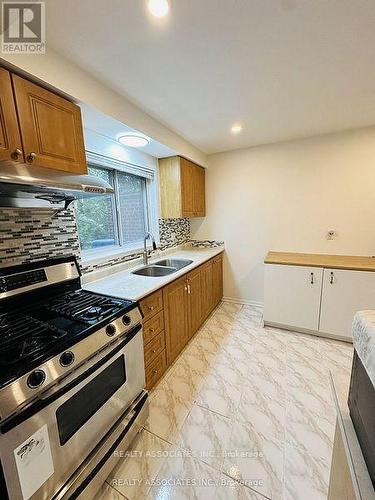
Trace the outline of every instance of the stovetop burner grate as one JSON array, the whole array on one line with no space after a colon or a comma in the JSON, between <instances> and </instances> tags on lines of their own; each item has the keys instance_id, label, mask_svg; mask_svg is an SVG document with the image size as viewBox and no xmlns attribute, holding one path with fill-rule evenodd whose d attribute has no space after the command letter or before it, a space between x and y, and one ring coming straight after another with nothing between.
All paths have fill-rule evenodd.
<instances>
[{"instance_id":1,"label":"stovetop burner grate","mask_svg":"<svg viewBox=\"0 0 375 500\"><path fill-rule=\"evenodd\" d=\"M27 359L43 351L49 351L57 342L65 337L79 334L83 331L100 324L106 319L124 309L126 301L99 295L80 289L55 297L38 305L33 309L26 309L17 316L14 312L0 314L0 366L8 366Z\"/></svg>"},{"instance_id":2,"label":"stovetop burner grate","mask_svg":"<svg viewBox=\"0 0 375 500\"><path fill-rule=\"evenodd\" d=\"M7 314L2 314L0 317L0 365L11 365L27 358L31 355L48 346L51 342L62 338L68 334L62 329L32 317L28 315L24 315L14 319Z\"/></svg>"},{"instance_id":3,"label":"stovetop burner grate","mask_svg":"<svg viewBox=\"0 0 375 500\"><path fill-rule=\"evenodd\" d=\"M91 322L101 320L123 308L123 302L114 299L88 293L83 290L78 290L55 299L44 305L45 308L51 311L69 318L91 323Z\"/></svg>"}]
</instances>

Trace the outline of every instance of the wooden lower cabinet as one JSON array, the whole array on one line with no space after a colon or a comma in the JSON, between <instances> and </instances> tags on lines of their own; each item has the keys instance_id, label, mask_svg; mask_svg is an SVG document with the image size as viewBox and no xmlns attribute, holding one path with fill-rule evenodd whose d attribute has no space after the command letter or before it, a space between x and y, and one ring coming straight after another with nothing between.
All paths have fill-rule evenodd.
<instances>
[{"instance_id":1,"label":"wooden lower cabinet","mask_svg":"<svg viewBox=\"0 0 375 500\"><path fill-rule=\"evenodd\" d=\"M214 308L213 287L213 259L207 263L201 266L201 283L202 287L201 291L202 315L204 321Z\"/></svg>"},{"instance_id":2,"label":"wooden lower cabinet","mask_svg":"<svg viewBox=\"0 0 375 500\"><path fill-rule=\"evenodd\" d=\"M146 388L151 389L159 380L166 370L170 366L216 306L221 301L223 294L222 254L205 263L154 293L141 300L140 306L144 316L143 332L146 380Z\"/></svg>"},{"instance_id":3,"label":"wooden lower cabinet","mask_svg":"<svg viewBox=\"0 0 375 500\"><path fill-rule=\"evenodd\" d=\"M143 329L144 354L145 368L146 388L149 390L156 384L165 372L167 368L166 346L164 322L163 309L163 294L162 289L148 296L140 301L140 307L144 316Z\"/></svg>"},{"instance_id":4,"label":"wooden lower cabinet","mask_svg":"<svg viewBox=\"0 0 375 500\"><path fill-rule=\"evenodd\" d=\"M150 390L160 379L165 372L167 368L167 364L166 351L164 350L148 365L145 367L146 389Z\"/></svg>"},{"instance_id":5,"label":"wooden lower cabinet","mask_svg":"<svg viewBox=\"0 0 375 500\"><path fill-rule=\"evenodd\" d=\"M168 364L172 363L186 344L188 340L188 287L187 276L183 277L166 286L163 290L164 314L166 332L167 358Z\"/></svg>"},{"instance_id":6,"label":"wooden lower cabinet","mask_svg":"<svg viewBox=\"0 0 375 500\"><path fill-rule=\"evenodd\" d=\"M214 308L221 300L223 296L223 257L224 256L220 255L212 259L212 273L213 279L212 277L213 286L212 284L213 304Z\"/></svg>"},{"instance_id":7,"label":"wooden lower cabinet","mask_svg":"<svg viewBox=\"0 0 375 500\"><path fill-rule=\"evenodd\" d=\"M195 270L191 272L187 275L187 282L188 288L187 292L188 321L188 336L190 340L194 334L195 334L201 325L203 321L202 296L203 283L202 282L202 273L200 267Z\"/></svg>"}]
</instances>

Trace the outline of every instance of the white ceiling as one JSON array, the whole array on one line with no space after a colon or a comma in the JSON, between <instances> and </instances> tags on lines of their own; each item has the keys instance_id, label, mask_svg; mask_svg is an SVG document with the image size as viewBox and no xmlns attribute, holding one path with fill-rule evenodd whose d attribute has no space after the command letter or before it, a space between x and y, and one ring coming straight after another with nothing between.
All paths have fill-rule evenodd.
<instances>
[{"instance_id":1,"label":"white ceiling","mask_svg":"<svg viewBox=\"0 0 375 500\"><path fill-rule=\"evenodd\" d=\"M47 43L115 90L127 96L145 110L202 150L209 153L330 132L375 124L375 0L172 0L172 12L167 20L157 21L149 16L145 8L145 0L47 0ZM243 124L243 132L236 136L231 135L230 127L235 121Z\"/></svg>"},{"instance_id":2,"label":"white ceiling","mask_svg":"<svg viewBox=\"0 0 375 500\"><path fill-rule=\"evenodd\" d=\"M130 133L143 134L139 131L129 127L123 124L119 121L85 104L81 104L82 117L84 126L85 129L93 131L105 137L117 142L119 137ZM176 155L176 152L149 137L149 144L143 147L137 149L141 152L148 154L155 157L160 158Z\"/></svg>"}]
</instances>

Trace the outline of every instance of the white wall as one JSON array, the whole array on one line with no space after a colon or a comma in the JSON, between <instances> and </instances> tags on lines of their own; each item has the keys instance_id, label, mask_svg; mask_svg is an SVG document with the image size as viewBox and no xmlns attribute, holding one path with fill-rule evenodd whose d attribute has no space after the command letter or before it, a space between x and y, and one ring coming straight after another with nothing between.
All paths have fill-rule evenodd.
<instances>
[{"instance_id":1,"label":"white wall","mask_svg":"<svg viewBox=\"0 0 375 500\"><path fill-rule=\"evenodd\" d=\"M143 133L157 141L204 166L206 162L206 155L187 141L152 117L131 102L125 97L113 91L77 66L48 47L46 54L40 55L13 55L3 54L0 63L13 66L30 75L44 82L79 101L87 104L131 127Z\"/></svg>"},{"instance_id":2,"label":"white wall","mask_svg":"<svg viewBox=\"0 0 375 500\"><path fill-rule=\"evenodd\" d=\"M226 256L224 280L224 296L263 302L263 260L268 250L367 255L375 255L375 127L344 133L327 135L309 139L233 151L210 156L207 173L207 218L192 222L192 238L224 239L226 247ZM327 242L326 233L332 229L338 232L338 238Z\"/></svg>"}]
</instances>

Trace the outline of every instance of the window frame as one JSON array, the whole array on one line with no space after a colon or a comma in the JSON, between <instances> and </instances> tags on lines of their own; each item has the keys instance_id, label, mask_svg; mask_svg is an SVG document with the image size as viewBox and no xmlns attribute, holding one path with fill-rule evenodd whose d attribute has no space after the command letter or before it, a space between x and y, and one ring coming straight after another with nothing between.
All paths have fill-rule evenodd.
<instances>
[{"instance_id":1,"label":"window frame","mask_svg":"<svg viewBox=\"0 0 375 500\"><path fill-rule=\"evenodd\" d=\"M121 219L120 188L119 174L123 174L141 178L144 182L144 212L145 230L153 232L157 241L159 241L159 233L157 221L157 201L155 196L156 184L156 180L154 176L148 175L142 175L143 171L141 167L137 174L133 165L128 171L125 164L122 168L108 165L109 159L107 158L104 166L100 159L97 161L87 160L87 166L110 171L111 175L112 186L115 192L111 195L113 210L115 244L111 246L85 249L81 249L81 259L84 264L91 264L95 261L102 262L114 257L124 255L136 253L143 249L143 240L127 243L124 240ZM77 227L78 236L79 238L79 230Z\"/></svg>"}]
</instances>

